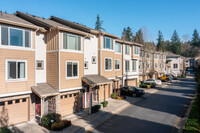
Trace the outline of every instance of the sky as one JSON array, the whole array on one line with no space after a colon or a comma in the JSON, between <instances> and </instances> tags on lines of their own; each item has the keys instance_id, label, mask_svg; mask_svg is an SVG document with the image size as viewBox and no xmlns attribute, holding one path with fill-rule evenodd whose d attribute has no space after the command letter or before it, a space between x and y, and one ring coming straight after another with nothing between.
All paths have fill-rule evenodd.
<instances>
[{"instance_id":1,"label":"sky","mask_svg":"<svg viewBox=\"0 0 200 133\"><path fill-rule=\"evenodd\" d=\"M200 0L0 0L0 10L4 12L7 11L7 13L12 14L17 11L21 11L27 13L37 16L48 18L52 15L71 21L80 23L94 29L97 15L98 13L103 21L103 28L109 33L116 35L121 36L124 27L131 27L134 34L141 28L146 29L146 36L148 41L152 41L156 42L158 31L159 29L162 32L165 40L169 40L171 37L175 29L178 33L180 38L183 40L183 36L188 39L191 39L194 29L197 29L200 33Z\"/></svg>"}]
</instances>

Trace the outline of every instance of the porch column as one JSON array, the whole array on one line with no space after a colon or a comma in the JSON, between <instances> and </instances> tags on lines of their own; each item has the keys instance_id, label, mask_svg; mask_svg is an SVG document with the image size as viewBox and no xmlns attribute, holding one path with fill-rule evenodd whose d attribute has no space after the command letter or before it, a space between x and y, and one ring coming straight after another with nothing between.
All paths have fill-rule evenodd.
<instances>
[{"instance_id":1,"label":"porch column","mask_svg":"<svg viewBox=\"0 0 200 133\"><path fill-rule=\"evenodd\" d=\"M93 113L92 112L91 110L92 108L92 89L93 88L89 87L90 99L90 107L89 114Z\"/></svg>"},{"instance_id":2,"label":"porch column","mask_svg":"<svg viewBox=\"0 0 200 133\"><path fill-rule=\"evenodd\" d=\"M99 87L101 86L98 86L97 89L97 99L99 105Z\"/></svg>"}]
</instances>

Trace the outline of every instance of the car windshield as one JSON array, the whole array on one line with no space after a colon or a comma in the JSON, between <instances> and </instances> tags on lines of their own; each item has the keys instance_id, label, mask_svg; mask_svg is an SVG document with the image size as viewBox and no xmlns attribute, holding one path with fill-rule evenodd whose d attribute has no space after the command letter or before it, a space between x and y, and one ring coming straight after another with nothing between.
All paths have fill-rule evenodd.
<instances>
[{"instance_id":1,"label":"car windshield","mask_svg":"<svg viewBox=\"0 0 200 133\"><path fill-rule=\"evenodd\" d=\"M130 90L133 90L133 87L131 86L126 87Z\"/></svg>"}]
</instances>

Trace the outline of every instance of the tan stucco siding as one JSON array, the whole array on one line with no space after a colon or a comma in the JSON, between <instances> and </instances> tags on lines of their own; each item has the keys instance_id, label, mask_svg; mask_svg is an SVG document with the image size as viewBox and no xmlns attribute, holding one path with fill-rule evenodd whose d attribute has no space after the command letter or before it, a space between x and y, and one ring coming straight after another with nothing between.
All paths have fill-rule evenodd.
<instances>
[{"instance_id":1,"label":"tan stucco siding","mask_svg":"<svg viewBox=\"0 0 200 133\"><path fill-rule=\"evenodd\" d=\"M123 65L121 64L123 64L122 59L122 54L115 54L115 60L120 60L120 70L115 70L115 76L122 76ZM115 66L114 65L114 67L115 67Z\"/></svg>"},{"instance_id":2,"label":"tan stucco siding","mask_svg":"<svg viewBox=\"0 0 200 133\"><path fill-rule=\"evenodd\" d=\"M29 91L31 90L31 86L35 85L35 52L33 51L15 50L1 49L0 50L0 79L1 77L0 84L0 94L7 93L21 92L25 91ZM27 80L23 81L19 81L13 82L6 81L6 61L7 59L12 60L26 60L27 62Z\"/></svg>"},{"instance_id":3,"label":"tan stucco siding","mask_svg":"<svg viewBox=\"0 0 200 133\"><path fill-rule=\"evenodd\" d=\"M65 52L60 52L60 83L61 89L73 88L77 87L81 87L82 85L82 83L81 78L83 77L84 67L84 57L83 53L79 53ZM79 77L74 79L66 79L66 61L75 61L79 62Z\"/></svg>"},{"instance_id":4,"label":"tan stucco siding","mask_svg":"<svg viewBox=\"0 0 200 133\"><path fill-rule=\"evenodd\" d=\"M53 87L57 89L58 89L59 83L58 78L59 80L58 76L59 72L58 71L58 52L48 52L46 57L47 59L46 58L47 69L47 73L46 71L47 75L47 83L51 85Z\"/></svg>"},{"instance_id":5,"label":"tan stucco siding","mask_svg":"<svg viewBox=\"0 0 200 133\"><path fill-rule=\"evenodd\" d=\"M47 51L56 50L58 50L58 30L53 30L49 32L47 32L46 42L47 44Z\"/></svg>"},{"instance_id":6,"label":"tan stucco siding","mask_svg":"<svg viewBox=\"0 0 200 133\"><path fill-rule=\"evenodd\" d=\"M101 63L102 67L102 76L105 76L107 78L114 78L115 76L115 53L110 51L103 51L102 49L102 65ZM112 70L106 71L105 70L105 58L112 58Z\"/></svg>"}]
</instances>

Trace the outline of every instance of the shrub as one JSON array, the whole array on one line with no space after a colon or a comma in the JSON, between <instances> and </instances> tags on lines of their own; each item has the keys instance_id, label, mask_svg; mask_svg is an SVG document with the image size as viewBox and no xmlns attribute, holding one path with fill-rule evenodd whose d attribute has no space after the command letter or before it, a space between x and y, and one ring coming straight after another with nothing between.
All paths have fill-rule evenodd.
<instances>
[{"instance_id":1,"label":"shrub","mask_svg":"<svg viewBox=\"0 0 200 133\"><path fill-rule=\"evenodd\" d=\"M140 88L150 88L151 86L147 84L142 84L141 83Z\"/></svg>"},{"instance_id":2,"label":"shrub","mask_svg":"<svg viewBox=\"0 0 200 133\"><path fill-rule=\"evenodd\" d=\"M117 100L121 100L123 99L119 96L118 95Z\"/></svg>"},{"instance_id":3,"label":"shrub","mask_svg":"<svg viewBox=\"0 0 200 133\"><path fill-rule=\"evenodd\" d=\"M97 112L101 109L101 105L94 105L96 106L92 106L91 111L92 114Z\"/></svg>"},{"instance_id":4,"label":"shrub","mask_svg":"<svg viewBox=\"0 0 200 133\"><path fill-rule=\"evenodd\" d=\"M66 120L62 120L59 122L54 122L51 126L51 130L58 131L59 131L65 128L70 126L71 125L71 121Z\"/></svg>"},{"instance_id":5,"label":"shrub","mask_svg":"<svg viewBox=\"0 0 200 133\"><path fill-rule=\"evenodd\" d=\"M12 133L10 129L6 127L2 127L1 129L0 127L0 133Z\"/></svg>"},{"instance_id":6,"label":"shrub","mask_svg":"<svg viewBox=\"0 0 200 133\"><path fill-rule=\"evenodd\" d=\"M143 84L150 85L151 88L153 88L157 85L154 83L145 83Z\"/></svg>"},{"instance_id":7,"label":"shrub","mask_svg":"<svg viewBox=\"0 0 200 133\"><path fill-rule=\"evenodd\" d=\"M119 93L115 92L111 94L111 98L116 99L117 99L118 95L118 94Z\"/></svg>"},{"instance_id":8,"label":"shrub","mask_svg":"<svg viewBox=\"0 0 200 133\"><path fill-rule=\"evenodd\" d=\"M42 117L41 121L41 125L49 129L51 128L51 124L54 122L60 122L61 120L61 115L56 113L51 113L49 114L48 114Z\"/></svg>"},{"instance_id":9,"label":"shrub","mask_svg":"<svg viewBox=\"0 0 200 133\"><path fill-rule=\"evenodd\" d=\"M102 107L107 107L108 103L108 101L105 101L103 102L100 103L104 106Z\"/></svg>"}]
</instances>

